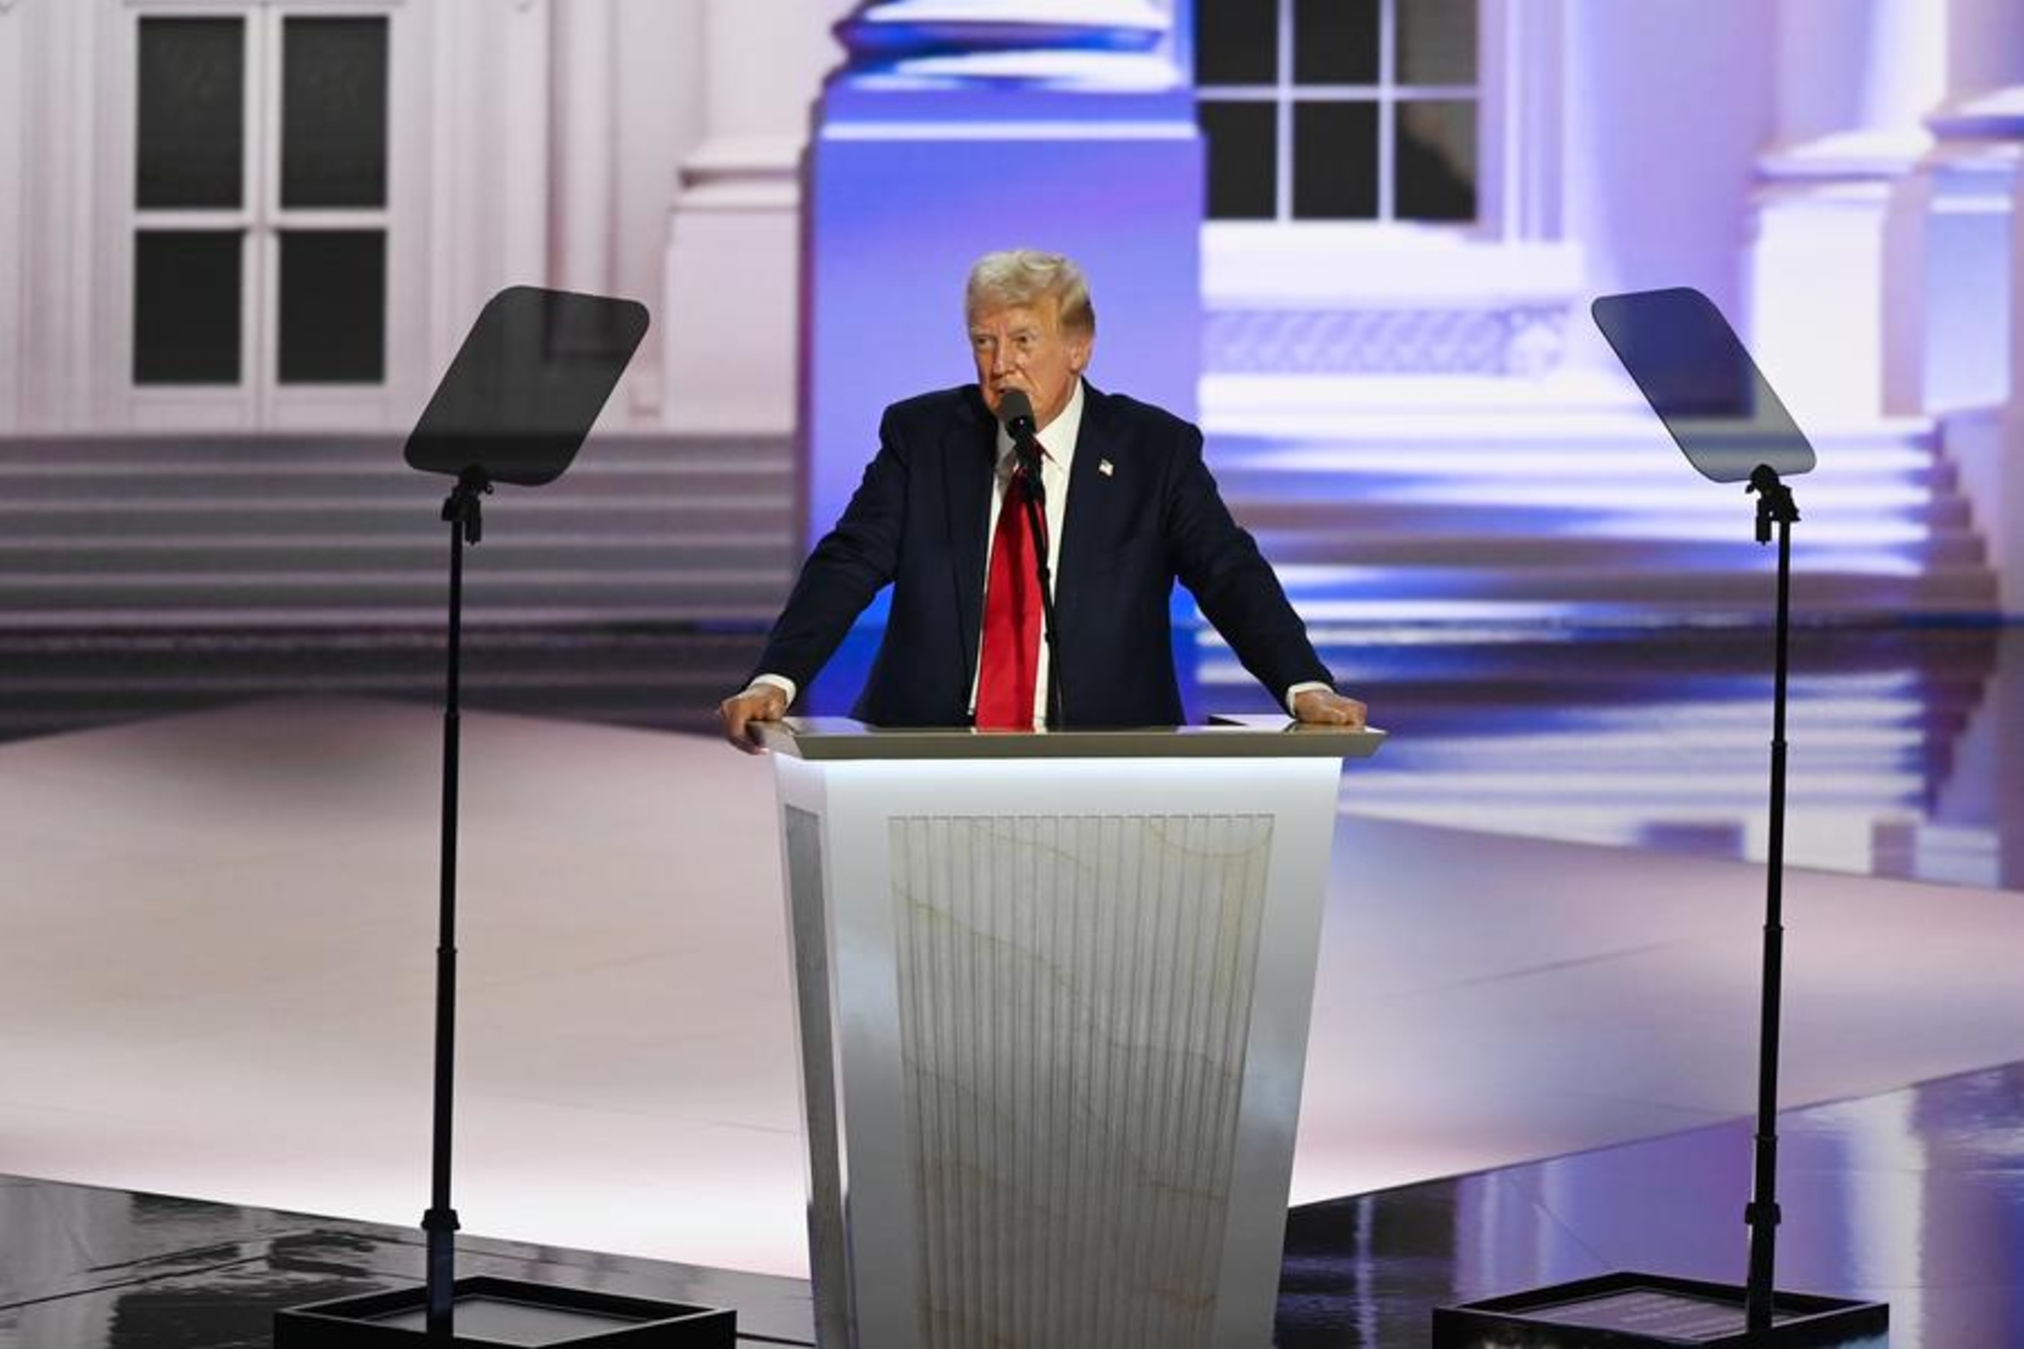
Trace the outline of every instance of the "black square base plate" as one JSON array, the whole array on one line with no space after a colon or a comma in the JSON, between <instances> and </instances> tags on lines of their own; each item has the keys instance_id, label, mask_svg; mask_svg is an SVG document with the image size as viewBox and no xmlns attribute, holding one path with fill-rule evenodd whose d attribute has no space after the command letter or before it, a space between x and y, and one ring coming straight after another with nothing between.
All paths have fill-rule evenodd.
<instances>
[{"instance_id":1,"label":"black square base plate","mask_svg":"<svg viewBox=\"0 0 2024 1349\"><path fill-rule=\"evenodd\" d=\"M460 1349L530 1349L566 1345L574 1349L735 1349L736 1312L487 1276L456 1279L451 1344ZM420 1286L290 1308L275 1315L274 1349L417 1349L442 1342L429 1339L426 1327L426 1290Z\"/></svg>"},{"instance_id":2,"label":"black square base plate","mask_svg":"<svg viewBox=\"0 0 2024 1349\"><path fill-rule=\"evenodd\" d=\"M1888 1326L1887 1305L1783 1291L1773 1293L1773 1327L1755 1337L1746 1332L1742 1286L1631 1272L1617 1272L1589 1279L1437 1309L1433 1312L1434 1349L1741 1349L1828 1349L1835 1346L1884 1345Z\"/></svg>"}]
</instances>

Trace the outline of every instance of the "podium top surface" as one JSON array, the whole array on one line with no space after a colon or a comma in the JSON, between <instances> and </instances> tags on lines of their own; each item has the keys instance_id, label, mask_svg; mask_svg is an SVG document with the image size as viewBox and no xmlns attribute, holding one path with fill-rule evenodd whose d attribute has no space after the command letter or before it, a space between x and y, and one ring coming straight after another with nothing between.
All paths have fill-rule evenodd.
<instances>
[{"instance_id":1,"label":"podium top surface","mask_svg":"<svg viewBox=\"0 0 2024 1349\"><path fill-rule=\"evenodd\" d=\"M756 723L761 743L770 751L810 761L842 761L1148 758L1154 759L1331 757L1341 759L1369 758L1387 737L1382 729L1348 730L1328 726L1296 724L1283 716L1218 716L1205 726L1026 732L982 731L967 727L927 728L879 728L846 718L787 718L780 722Z\"/></svg>"}]
</instances>

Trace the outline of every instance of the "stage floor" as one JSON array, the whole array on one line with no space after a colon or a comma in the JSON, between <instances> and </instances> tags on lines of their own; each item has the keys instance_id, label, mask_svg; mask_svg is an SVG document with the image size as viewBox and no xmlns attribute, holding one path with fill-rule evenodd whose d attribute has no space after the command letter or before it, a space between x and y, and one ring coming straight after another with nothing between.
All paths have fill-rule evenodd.
<instances>
[{"instance_id":1,"label":"stage floor","mask_svg":"<svg viewBox=\"0 0 2024 1349\"><path fill-rule=\"evenodd\" d=\"M0 1136L6 1173L408 1226L426 1203L440 721L425 706L281 700L0 745ZM773 1274L804 1275L803 1172L770 768L698 736L477 713L466 717L457 1205L471 1234ZM1753 1106L1762 867L1744 863L1344 817L1339 825L1295 1178L1296 1204L1466 1173L1732 1120ZM2024 903L2012 892L1796 870L1788 879L1785 1104L1871 1096L1920 1080L2024 1059Z\"/></svg>"}]
</instances>

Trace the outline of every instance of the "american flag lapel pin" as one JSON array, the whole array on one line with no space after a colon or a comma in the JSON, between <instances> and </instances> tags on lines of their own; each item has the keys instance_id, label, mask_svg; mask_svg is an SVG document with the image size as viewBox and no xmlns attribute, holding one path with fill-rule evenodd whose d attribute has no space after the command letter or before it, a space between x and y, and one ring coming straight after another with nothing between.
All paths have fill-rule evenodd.
<instances>
[{"instance_id":1,"label":"american flag lapel pin","mask_svg":"<svg viewBox=\"0 0 2024 1349\"><path fill-rule=\"evenodd\" d=\"M1109 477L1114 474L1114 465L1107 459L1100 459L1098 463L1098 470L1101 475Z\"/></svg>"}]
</instances>

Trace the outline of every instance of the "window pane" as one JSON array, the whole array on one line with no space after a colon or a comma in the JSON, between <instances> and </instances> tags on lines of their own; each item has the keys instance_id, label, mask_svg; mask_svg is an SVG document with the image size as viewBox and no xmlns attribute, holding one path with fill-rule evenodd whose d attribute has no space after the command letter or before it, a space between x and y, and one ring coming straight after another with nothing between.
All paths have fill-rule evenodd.
<instances>
[{"instance_id":1,"label":"window pane","mask_svg":"<svg viewBox=\"0 0 2024 1349\"><path fill-rule=\"evenodd\" d=\"M240 379L242 252L241 231L141 231L135 236L133 381L137 384L237 384Z\"/></svg>"},{"instance_id":2,"label":"window pane","mask_svg":"<svg viewBox=\"0 0 2024 1349\"><path fill-rule=\"evenodd\" d=\"M1195 40L1196 85L1271 84L1277 83L1278 41L1278 0L1197 0Z\"/></svg>"},{"instance_id":3,"label":"window pane","mask_svg":"<svg viewBox=\"0 0 2024 1349\"><path fill-rule=\"evenodd\" d=\"M388 28L384 17L366 18L290 18L284 24L282 124L282 204L286 207L379 207L386 203L388 112Z\"/></svg>"},{"instance_id":4,"label":"window pane","mask_svg":"<svg viewBox=\"0 0 2024 1349\"><path fill-rule=\"evenodd\" d=\"M1378 204L1377 153L1378 108L1374 102L1302 102L1294 105L1294 162L1293 215L1300 219L1367 219L1376 217Z\"/></svg>"},{"instance_id":5,"label":"window pane","mask_svg":"<svg viewBox=\"0 0 2024 1349\"><path fill-rule=\"evenodd\" d=\"M1204 102L1199 105L1200 122L1208 145L1208 216L1212 219L1270 219L1275 216L1276 168L1275 132L1276 106L1269 102Z\"/></svg>"},{"instance_id":6,"label":"window pane","mask_svg":"<svg viewBox=\"0 0 2024 1349\"><path fill-rule=\"evenodd\" d=\"M381 383L384 378L385 320L385 234L375 231L284 231L280 240L280 271L278 375L282 383Z\"/></svg>"},{"instance_id":7,"label":"window pane","mask_svg":"<svg viewBox=\"0 0 2024 1349\"><path fill-rule=\"evenodd\" d=\"M1380 78L1379 51L1380 37L1378 0L1293 0L1294 80L1300 84L1375 84Z\"/></svg>"},{"instance_id":8,"label":"window pane","mask_svg":"<svg viewBox=\"0 0 2024 1349\"><path fill-rule=\"evenodd\" d=\"M1397 109L1396 170L1396 216L1404 220L1473 221L1477 214L1476 102L1469 100L1400 102Z\"/></svg>"},{"instance_id":9,"label":"window pane","mask_svg":"<svg viewBox=\"0 0 2024 1349\"><path fill-rule=\"evenodd\" d=\"M1477 0L1403 0L1397 7L1398 36L1396 83L1420 85L1473 85L1477 78Z\"/></svg>"},{"instance_id":10,"label":"window pane","mask_svg":"<svg viewBox=\"0 0 2024 1349\"><path fill-rule=\"evenodd\" d=\"M137 205L142 208L238 208L242 202L245 78L244 23L238 18L143 18L139 24L138 48Z\"/></svg>"}]
</instances>

